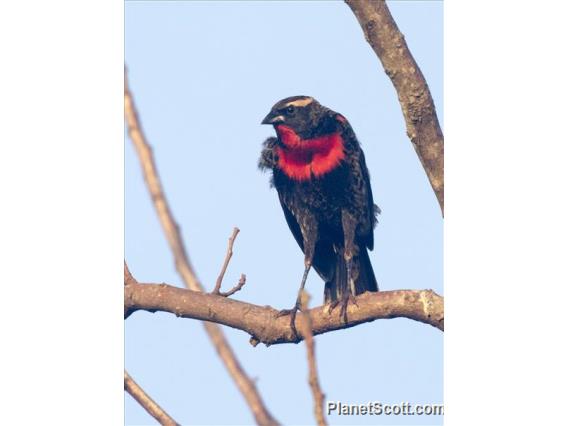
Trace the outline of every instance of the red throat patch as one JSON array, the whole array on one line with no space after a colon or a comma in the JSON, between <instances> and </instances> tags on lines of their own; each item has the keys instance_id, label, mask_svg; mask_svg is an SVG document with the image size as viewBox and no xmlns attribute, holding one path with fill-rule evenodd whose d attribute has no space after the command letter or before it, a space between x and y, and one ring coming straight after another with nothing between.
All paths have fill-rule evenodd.
<instances>
[{"instance_id":1,"label":"red throat patch","mask_svg":"<svg viewBox=\"0 0 568 426\"><path fill-rule=\"evenodd\" d=\"M312 139L302 140L289 126L279 125L276 129L284 147L277 147L278 163L281 170L290 178L299 181L303 181L310 180L314 176L319 177L333 170L345 157L343 142L341 135L338 132Z\"/></svg>"}]
</instances>

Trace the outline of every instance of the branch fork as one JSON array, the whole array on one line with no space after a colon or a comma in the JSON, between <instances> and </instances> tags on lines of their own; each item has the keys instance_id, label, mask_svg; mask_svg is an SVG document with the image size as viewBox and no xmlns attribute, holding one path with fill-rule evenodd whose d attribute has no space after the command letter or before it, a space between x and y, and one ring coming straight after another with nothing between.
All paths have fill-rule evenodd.
<instances>
[{"instance_id":1,"label":"branch fork","mask_svg":"<svg viewBox=\"0 0 568 426\"><path fill-rule=\"evenodd\" d=\"M231 235L228 240L228 245L226 255L219 275L216 281L216 285L210 294L217 295L223 297L229 297L237 292L241 290L246 283L246 275L242 273L238 282L233 288L226 292L222 292L220 291L223 279L233 254L233 248L235 240L240 230L239 228L235 227Z\"/></svg>"}]
</instances>

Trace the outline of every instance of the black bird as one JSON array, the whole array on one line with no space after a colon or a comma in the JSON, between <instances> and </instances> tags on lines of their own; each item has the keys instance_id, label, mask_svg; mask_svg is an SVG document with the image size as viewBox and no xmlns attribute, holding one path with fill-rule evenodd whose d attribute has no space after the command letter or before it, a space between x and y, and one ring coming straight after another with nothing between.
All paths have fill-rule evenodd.
<instances>
[{"instance_id":1,"label":"black bird","mask_svg":"<svg viewBox=\"0 0 568 426\"><path fill-rule=\"evenodd\" d=\"M373 201L369 175L362 150L353 130L345 117L323 106L310 96L295 96L278 101L261 123L274 125L277 136L268 138L264 143L259 163L261 170L272 170L271 183L276 189L288 225L305 256L305 270L294 309L281 311L282 315L291 313L291 325L296 335L295 322L296 313L300 306L300 297L312 265L325 283L324 297L325 303L331 303L330 311L340 303L342 317L347 323L347 305L353 296L369 291L378 291L378 286L367 251L374 249L373 230L377 222L376 216L380 211Z\"/></svg>"}]
</instances>

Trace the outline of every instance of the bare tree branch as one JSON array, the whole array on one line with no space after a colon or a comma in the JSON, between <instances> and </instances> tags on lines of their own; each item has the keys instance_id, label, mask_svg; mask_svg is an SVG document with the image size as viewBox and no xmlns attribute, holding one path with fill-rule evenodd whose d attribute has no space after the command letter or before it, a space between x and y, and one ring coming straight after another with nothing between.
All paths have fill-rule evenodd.
<instances>
[{"instance_id":1,"label":"bare tree branch","mask_svg":"<svg viewBox=\"0 0 568 426\"><path fill-rule=\"evenodd\" d=\"M283 316L277 317L278 310L268 306L260 306L215 295L183 289L165 284L130 284L125 287L125 309L127 317L137 310L169 312L179 317L190 318L213 322L244 331L252 336L251 343L255 344L261 342L270 345L284 343L296 343L302 340L291 331L289 317ZM348 304L348 323L344 322L339 310L333 310L330 314L328 305L315 308L309 310L314 336L335 330L349 328L361 323L382 319L403 317L431 325L443 331L444 325L444 313L443 298L431 290L395 290L393 291L369 292L355 297L357 304Z\"/></svg>"},{"instance_id":2,"label":"bare tree branch","mask_svg":"<svg viewBox=\"0 0 568 426\"><path fill-rule=\"evenodd\" d=\"M171 417L148 395L145 392L131 377L125 369L124 374L124 389L153 417L162 425L167 426L179 426L179 424Z\"/></svg>"},{"instance_id":3,"label":"bare tree branch","mask_svg":"<svg viewBox=\"0 0 568 426\"><path fill-rule=\"evenodd\" d=\"M132 275L127 265L126 261L124 261L124 285L127 285L133 283L137 283L137 282Z\"/></svg>"},{"instance_id":4,"label":"bare tree branch","mask_svg":"<svg viewBox=\"0 0 568 426\"><path fill-rule=\"evenodd\" d=\"M406 123L407 133L420 159L439 202L443 215L444 207L444 139L437 117L433 100L426 81L420 69L415 61L384 0L375 1L363 0L344 0L354 13L362 28L367 40L380 60L387 74L395 87Z\"/></svg>"},{"instance_id":5,"label":"bare tree branch","mask_svg":"<svg viewBox=\"0 0 568 426\"><path fill-rule=\"evenodd\" d=\"M245 274L241 274L240 278L236 285L233 288L226 292L220 292L217 294L223 297L229 297L231 296L242 289L242 288L246 283L246 276Z\"/></svg>"},{"instance_id":6,"label":"bare tree branch","mask_svg":"<svg viewBox=\"0 0 568 426\"><path fill-rule=\"evenodd\" d=\"M327 426L323 409L325 396L322 391L319 383L315 355L315 344L312 329L312 324L309 311L308 310L308 301L309 297L305 291L302 298L301 332L306 344L309 373L308 380L314 399L314 407L315 415L318 426Z\"/></svg>"},{"instance_id":7,"label":"bare tree branch","mask_svg":"<svg viewBox=\"0 0 568 426\"><path fill-rule=\"evenodd\" d=\"M220 291L221 285L229 263L231 258L233 254L233 247L235 240L237 236L240 231L239 228L235 227L228 241L227 251L222 268L216 282L215 288L212 292L213 294L220 295L227 297L237 292L243 287L246 282L246 276L242 273L239 281L237 285L230 290L231 291L225 293Z\"/></svg>"},{"instance_id":8,"label":"bare tree branch","mask_svg":"<svg viewBox=\"0 0 568 426\"><path fill-rule=\"evenodd\" d=\"M203 291L187 255L185 247L180 235L178 224L174 220L162 187L153 156L152 149L148 143L143 132L133 98L129 90L127 78L125 73L124 99L125 101L125 116L127 123L129 136L136 150L142 169L146 185L148 189L162 227L174 256L176 267L187 287L195 291Z\"/></svg>"},{"instance_id":9,"label":"bare tree branch","mask_svg":"<svg viewBox=\"0 0 568 426\"><path fill-rule=\"evenodd\" d=\"M138 284L138 282L132 275L130 271L126 262L125 260L124 262L124 285L126 286L132 284ZM129 310L125 302L124 309L124 314L125 318L129 315L128 311Z\"/></svg>"},{"instance_id":10,"label":"bare tree branch","mask_svg":"<svg viewBox=\"0 0 568 426\"><path fill-rule=\"evenodd\" d=\"M152 150L147 141L143 132L132 96L129 89L125 72L125 86L124 90L125 114L130 138L134 145L144 174L144 178L163 229L175 259L176 268L187 288L197 292L203 292L203 288L198 279L189 260L177 225L165 197L154 160ZM253 381L248 377L218 325L206 321L204 326L216 350L251 409L257 423L261 425L273 425L278 423L268 411Z\"/></svg>"}]
</instances>

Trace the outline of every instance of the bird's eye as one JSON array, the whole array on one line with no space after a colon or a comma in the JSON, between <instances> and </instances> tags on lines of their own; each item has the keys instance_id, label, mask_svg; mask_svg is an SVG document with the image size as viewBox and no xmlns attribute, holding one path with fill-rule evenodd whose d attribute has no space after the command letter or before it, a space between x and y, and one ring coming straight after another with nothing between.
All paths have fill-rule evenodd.
<instances>
[{"instance_id":1,"label":"bird's eye","mask_svg":"<svg viewBox=\"0 0 568 426\"><path fill-rule=\"evenodd\" d=\"M291 105L292 106L288 106L286 109L287 114L293 114L295 111L295 107Z\"/></svg>"}]
</instances>

